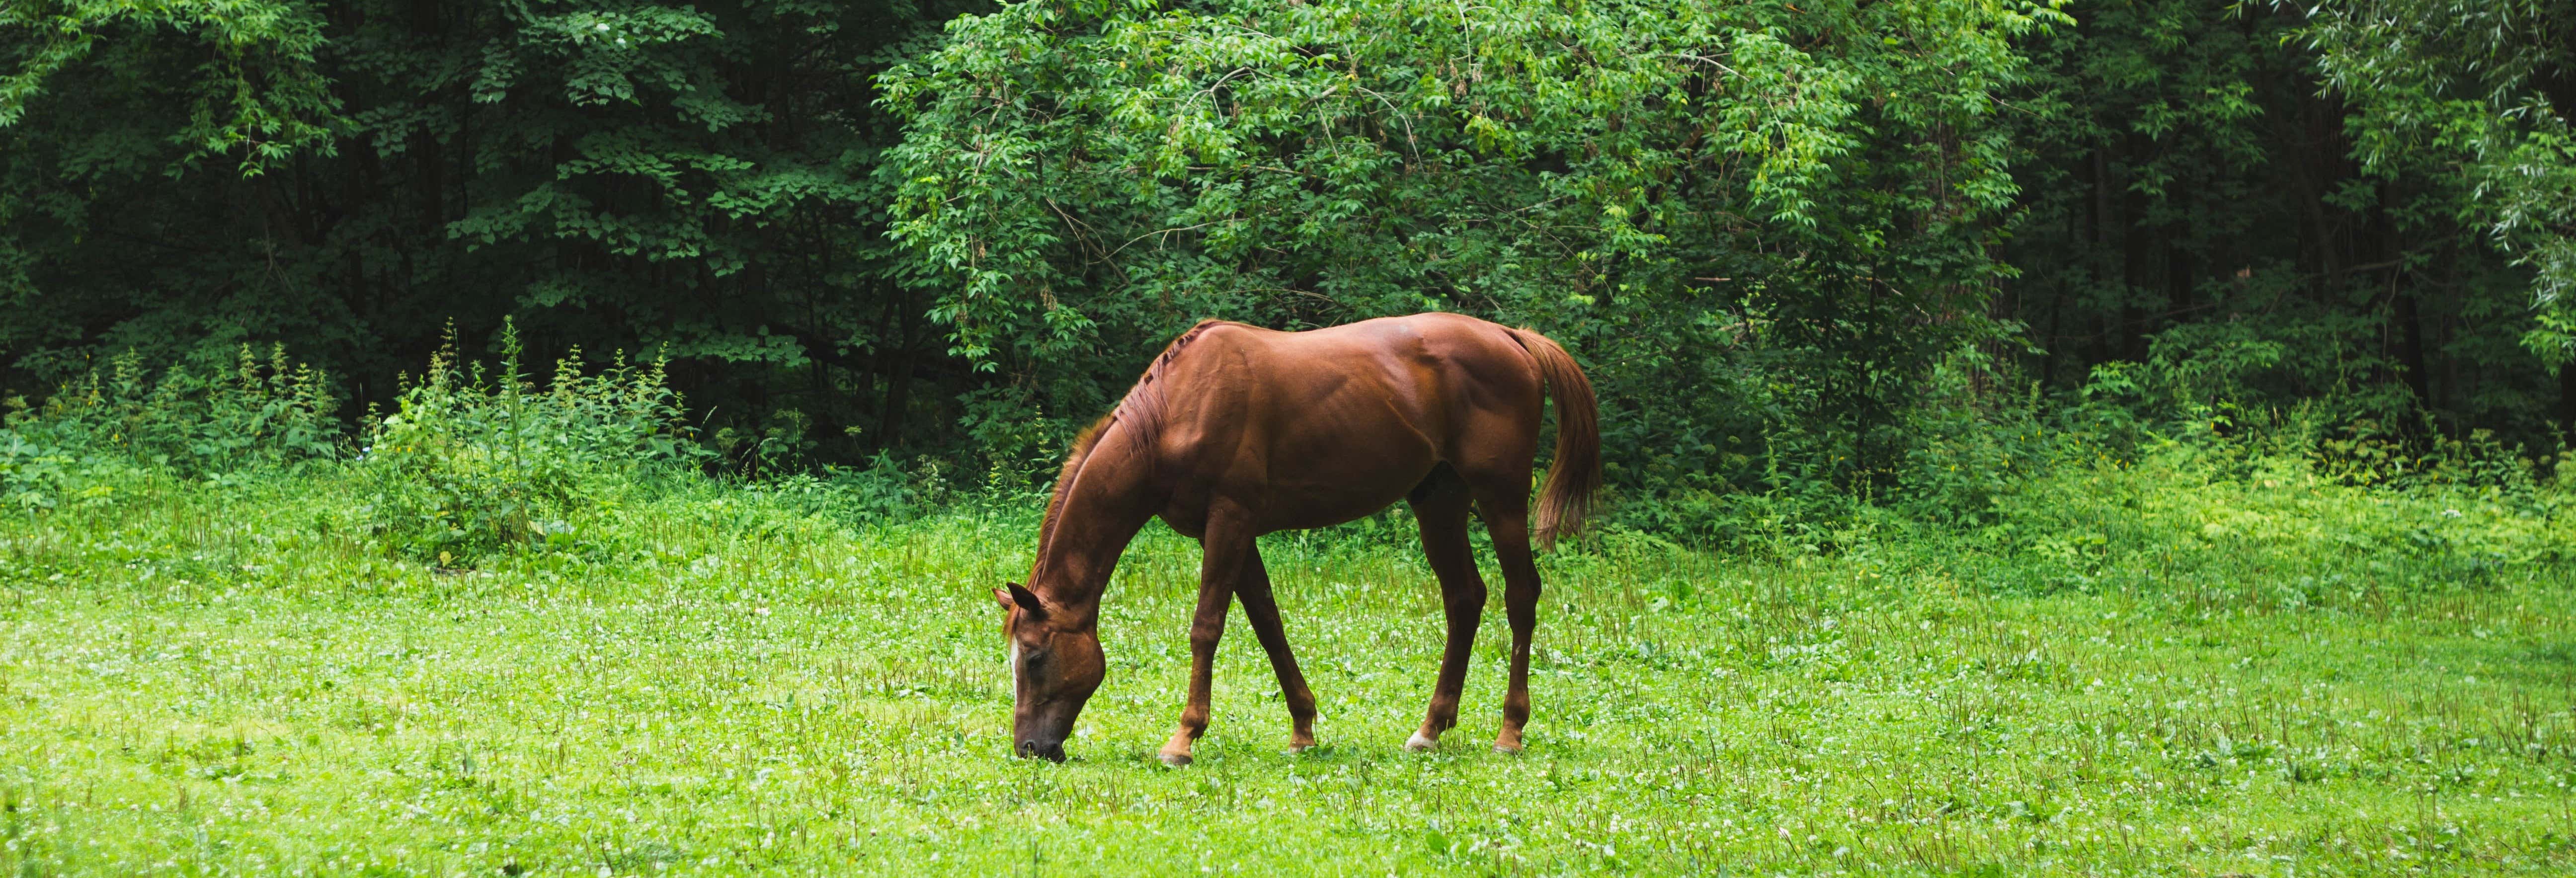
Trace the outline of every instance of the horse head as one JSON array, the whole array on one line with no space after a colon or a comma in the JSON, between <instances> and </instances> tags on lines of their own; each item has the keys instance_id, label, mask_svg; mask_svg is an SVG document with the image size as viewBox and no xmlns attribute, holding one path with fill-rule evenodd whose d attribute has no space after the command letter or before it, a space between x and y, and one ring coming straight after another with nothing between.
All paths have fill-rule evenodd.
<instances>
[{"instance_id":1,"label":"horse head","mask_svg":"<svg viewBox=\"0 0 2576 878\"><path fill-rule=\"evenodd\" d=\"M1015 694L1013 741L1016 755L1064 761L1063 742L1070 734L1078 714L1105 677L1105 657L1091 620L1048 608L1035 593L1015 582L995 590L995 597L1004 610Z\"/></svg>"}]
</instances>

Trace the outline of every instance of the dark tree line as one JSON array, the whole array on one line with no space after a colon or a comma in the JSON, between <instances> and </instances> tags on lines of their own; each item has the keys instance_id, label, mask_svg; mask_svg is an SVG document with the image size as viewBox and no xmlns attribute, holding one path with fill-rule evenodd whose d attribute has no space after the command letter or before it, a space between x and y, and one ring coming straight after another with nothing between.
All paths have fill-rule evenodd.
<instances>
[{"instance_id":1,"label":"dark tree line","mask_svg":"<svg viewBox=\"0 0 2576 878\"><path fill-rule=\"evenodd\" d=\"M2323 87L2306 36L2314 23L2298 11L2199 3L2107 4L2055 39L2034 42L2034 103L2045 109L2023 137L2032 154L2018 165L2026 210L2003 257L2024 272L2002 287L1997 307L2030 327L2035 375L2060 386L2080 383L2093 363L2148 359L2161 339L2176 357L2265 347L2259 379L2279 402L2327 399L2394 426L2414 427L2426 414L2447 432L2494 429L2544 449L2576 419L2576 371L2551 378L2543 353L2522 344L2535 312L2532 271L2500 248L2477 214L2477 193L2454 155L2428 148L2366 163L2352 127L2356 112L2347 93Z\"/></svg>"},{"instance_id":2,"label":"dark tree line","mask_svg":"<svg viewBox=\"0 0 2576 878\"><path fill-rule=\"evenodd\" d=\"M318 34L302 64L270 56L212 65L228 35L209 22L92 15L86 56L52 71L0 138L0 258L11 317L0 330L7 387L36 397L104 354L135 348L162 362L223 356L235 343L279 341L343 376L359 408L389 399L401 370L419 368L452 325L473 347L514 314L539 358L572 350L668 355L679 380L737 446L840 437L839 453L945 438L942 390L913 388L965 377L886 247L878 154L900 134L874 105L873 76L932 42L952 8L904 3L758 2L693 4L350 0L274 5ZM208 124L207 92L238 88L321 129L277 156L260 154L280 133ZM1 69L26 69L45 44L45 14L79 17L78 3L40 8L6 30ZM305 107L285 101L297 76L319 89Z\"/></svg>"}]
</instances>

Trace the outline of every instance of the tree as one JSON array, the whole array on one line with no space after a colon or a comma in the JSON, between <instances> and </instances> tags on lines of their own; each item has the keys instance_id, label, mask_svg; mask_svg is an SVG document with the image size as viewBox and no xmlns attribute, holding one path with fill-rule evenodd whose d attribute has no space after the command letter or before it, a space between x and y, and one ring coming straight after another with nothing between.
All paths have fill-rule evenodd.
<instances>
[{"instance_id":1,"label":"tree","mask_svg":"<svg viewBox=\"0 0 2576 878\"><path fill-rule=\"evenodd\" d=\"M158 361L221 356L238 342L279 340L354 381L358 405L390 400L396 374L427 359L451 318L468 339L489 338L515 314L536 357L570 350L663 352L715 432L753 456L791 456L817 440L838 442L841 456L900 445L913 409L940 406L942 393L911 394L912 377L938 359L910 292L892 283L873 168L896 133L873 108L872 76L935 37L942 4L737 0L682 5L624 0L119 0L43 0L0 8L0 282L13 318L0 324L0 383L40 391L102 355L133 348Z\"/></svg>"},{"instance_id":2,"label":"tree","mask_svg":"<svg viewBox=\"0 0 2576 878\"><path fill-rule=\"evenodd\" d=\"M1446 4L1407 0L1134 4L1040 0L954 21L943 46L886 75L886 103L907 126L886 172L899 175L892 233L921 264L954 353L1010 378L982 396L988 434L1031 417L1080 418L1102 410L1162 338L1208 315L1291 329L1434 308L1533 324L1571 343L1612 401L1613 477L1650 490L1712 490L1795 479L1763 461L1791 451L1809 476L1847 474L1880 443L1906 376L1961 342L2007 331L1985 318L1984 296L2001 270L1985 249L2014 196L1995 96L2023 71L2011 40L2063 18L2050 3L1650 2Z\"/></svg>"},{"instance_id":3,"label":"tree","mask_svg":"<svg viewBox=\"0 0 2576 878\"><path fill-rule=\"evenodd\" d=\"M2576 2L2557 0L2327 0L2307 9L2306 41L2317 50L2319 71L2327 87L2351 103L2356 156L2375 171L2438 163L2456 167L2475 193L2456 205L2459 219L2484 229L2494 245L2530 271L2530 306L2535 319L2524 343L2561 375L2563 423L2576 431L2576 373L2562 369L2576 355L2576 139L2571 139L2570 116L2576 113Z\"/></svg>"}]
</instances>

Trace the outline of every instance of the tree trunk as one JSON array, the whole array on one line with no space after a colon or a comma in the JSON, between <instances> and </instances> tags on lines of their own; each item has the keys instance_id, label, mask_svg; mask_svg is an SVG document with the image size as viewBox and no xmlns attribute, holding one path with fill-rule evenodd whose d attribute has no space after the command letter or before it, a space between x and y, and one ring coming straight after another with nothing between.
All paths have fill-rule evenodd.
<instances>
[{"instance_id":1,"label":"tree trunk","mask_svg":"<svg viewBox=\"0 0 2576 878\"><path fill-rule=\"evenodd\" d=\"M878 450L890 451L899 445L914 366L916 344L914 337L917 318L910 293L907 289L897 294L899 327L896 337L896 353L879 421Z\"/></svg>"},{"instance_id":2,"label":"tree trunk","mask_svg":"<svg viewBox=\"0 0 2576 878\"><path fill-rule=\"evenodd\" d=\"M2576 363L2560 366L2557 377L2560 394L2559 411L2563 446L2576 449Z\"/></svg>"},{"instance_id":3,"label":"tree trunk","mask_svg":"<svg viewBox=\"0 0 2576 878\"><path fill-rule=\"evenodd\" d=\"M415 186L420 200L420 220L422 233L433 241L440 237L444 222L444 163L438 139L433 131L425 125L412 133L410 147L419 177ZM439 0L412 0L412 35L425 42L436 43L439 32Z\"/></svg>"},{"instance_id":4,"label":"tree trunk","mask_svg":"<svg viewBox=\"0 0 2576 878\"><path fill-rule=\"evenodd\" d=\"M2429 411L2436 408L2436 402L2429 390L2429 373L2426 366L2420 308L2411 288L2404 282L2407 278L2404 265L2402 232L2397 228L2391 209L2395 194L2390 183L2383 181L2378 185L2378 196L2370 218L2372 236L2366 245L2373 252L2369 261L2387 272L2391 300L2395 355L2405 383L2412 391L2419 405Z\"/></svg>"}]
</instances>

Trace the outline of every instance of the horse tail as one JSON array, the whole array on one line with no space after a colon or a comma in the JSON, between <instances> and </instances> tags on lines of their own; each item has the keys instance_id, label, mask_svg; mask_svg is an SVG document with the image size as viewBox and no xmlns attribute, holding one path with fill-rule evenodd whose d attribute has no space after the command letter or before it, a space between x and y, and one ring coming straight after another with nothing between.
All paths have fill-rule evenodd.
<instances>
[{"instance_id":1,"label":"horse tail","mask_svg":"<svg viewBox=\"0 0 2576 878\"><path fill-rule=\"evenodd\" d=\"M1594 496L1602 481L1596 398L1589 380L1577 362L1560 345L1533 330L1513 329L1509 332L1535 360L1546 385L1547 396L1555 403L1558 432L1552 463L1540 497L1535 524L1537 543L1543 548L1551 548L1557 536L1578 533Z\"/></svg>"}]
</instances>

